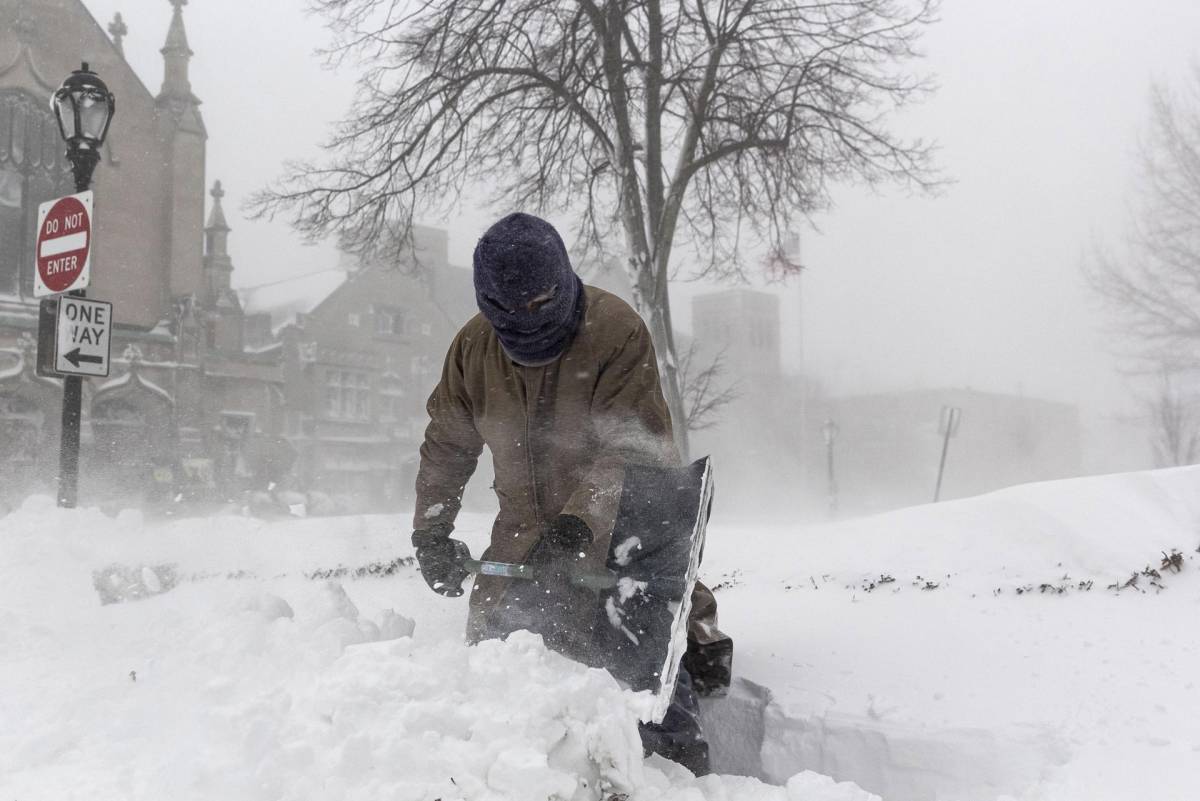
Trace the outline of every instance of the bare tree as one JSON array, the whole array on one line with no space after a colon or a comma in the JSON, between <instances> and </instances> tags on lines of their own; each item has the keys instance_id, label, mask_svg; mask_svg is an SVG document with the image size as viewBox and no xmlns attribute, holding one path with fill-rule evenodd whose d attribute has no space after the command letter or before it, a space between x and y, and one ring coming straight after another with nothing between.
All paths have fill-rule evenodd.
<instances>
[{"instance_id":1,"label":"bare tree","mask_svg":"<svg viewBox=\"0 0 1200 801\"><path fill-rule=\"evenodd\" d=\"M1151 399L1143 402L1149 413L1156 459L1163 465L1192 463L1198 457L1196 437L1200 427L1200 397L1184 390L1188 378L1200 365L1200 63L1192 69L1185 92L1176 95L1160 84L1152 87L1150 130L1140 147L1140 169L1137 201L1123 251L1116 255L1097 244L1085 266L1085 275L1119 320L1125 357L1133 363L1130 372L1136 376L1156 375L1158 380Z\"/></svg>"},{"instance_id":2,"label":"bare tree","mask_svg":"<svg viewBox=\"0 0 1200 801\"><path fill-rule=\"evenodd\" d=\"M1097 245L1086 271L1091 283L1119 316L1136 355L1151 365L1154 372L1187 364L1200 364L1200 64L1194 66L1186 93L1178 97L1159 84L1152 88L1150 133L1140 147L1139 204L1128 232L1126 252L1116 256Z\"/></svg>"},{"instance_id":3,"label":"bare tree","mask_svg":"<svg viewBox=\"0 0 1200 801\"><path fill-rule=\"evenodd\" d=\"M679 358L678 373L682 391L685 414L685 425L688 433L707 429L717 424L721 410L726 406L739 398L740 394L735 385L723 381L725 370L723 354L718 354L706 366L698 363L697 343L693 339Z\"/></svg>"},{"instance_id":4,"label":"bare tree","mask_svg":"<svg viewBox=\"0 0 1200 801\"><path fill-rule=\"evenodd\" d=\"M1161 467L1190 465L1200 462L1200 397L1194 392L1189 394L1181 387L1180 377L1165 369L1159 375L1155 396L1145 403L1153 428L1153 441L1156 463Z\"/></svg>"},{"instance_id":5,"label":"bare tree","mask_svg":"<svg viewBox=\"0 0 1200 801\"><path fill-rule=\"evenodd\" d=\"M487 200L504 208L572 216L582 246L621 254L658 351L667 399L675 419L685 419L667 286L680 244L691 245L693 272L713 277L741 276L756 248L781 256L781 241L792 219L828 206L829 182L854 179L930 186L929 146L893 135L886 126L889 112L930 87L904 70L922 30L934 19L936 0L576 0L310 0L327 17L336 38L328 54L336 61L356 60L363 68L354 107L327 143L327 162L290 165L288 177L255 200L259 214L286 212L302 232L318 238L335 231L358 249L401 248L409 241L413 216L446 216L481 186L491 187ZM682 453L687 453L686 425L675 427Z\"/></svg>"}]
</instances>

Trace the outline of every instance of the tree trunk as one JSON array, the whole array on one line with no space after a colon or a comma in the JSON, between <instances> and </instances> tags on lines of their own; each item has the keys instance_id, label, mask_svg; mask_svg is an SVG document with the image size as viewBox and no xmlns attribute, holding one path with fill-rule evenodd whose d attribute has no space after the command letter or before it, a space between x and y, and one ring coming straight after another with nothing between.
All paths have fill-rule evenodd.
<instances>
[{"instance_id":1,"label":"tree trunk","mask_svg":"<svg viewBox=\"0 0 1200 801\"><path fill-rule=\"evenodd\" d=\"M660 306L650 310L650 319L648 324L658 357L660 372L664 394L671 416L675 441L681 457L686 464L690 460L689 447L689 433L687 429L687 416L683 401L673 335L670 329L669 318L669 310L661 307L668 302L664 300Z\"/></svg>"},{"instance_id":2,"label":"tree trunk","mask_svg":"<svg viewBox=\"0 0 1200 801\"><path fill-rule=\"evenodd\" d=\"M657 357L663 392L671 416L674 439L681 458L687 464L690 455L686 413L679 381L678 363L670 315L669 296L665 274L660 275L649 253L639 246L636 238L631 237L627 267L633 286L635 305L645 320L651 335Z\"/></svg>"}]
</instances>

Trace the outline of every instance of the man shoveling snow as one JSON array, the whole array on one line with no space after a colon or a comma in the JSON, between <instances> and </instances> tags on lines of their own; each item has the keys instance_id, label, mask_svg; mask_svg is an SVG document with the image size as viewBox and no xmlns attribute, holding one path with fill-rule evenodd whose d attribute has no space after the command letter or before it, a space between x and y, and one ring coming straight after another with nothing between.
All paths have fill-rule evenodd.
<instances>
[{"instance_id":1,"label":"man shoveling snow","mask_svg":"<svg viewBox=\"0 0 1200 801\"><path fill-rule=\"evenodd\" d=\"M549 222L518 212L496 222L479 241L474 252L474 281L480 313L464 326L450 345L440 381L428 401L430 420L421 450L413 539L422 573L432 589L446 596L462 595L468 554L465 544L450 538L466 484L485 443L492 451L500 509L484 560L528 566L537 580L523 583L497 575L478 575L472 590L466 638L471 642L500 637L523 628L541 634L549 646L582 661L588 661L599 611L595 591L571 583L572 574L605 572L627 466L677 466L670 416L660 386L655 351L645 325L634 310L613 294L585 285L574 272L561 238ZM706 587L696 583L690 608L705 615L690 620L689 664L697 676L680 669L672 703L661 723L642 726L645 746L700 773L708 772L707 748L700 730L693 680L705 690L728 684L731 641L715 628L715 602Z\"/></svg>"}]
</instances>

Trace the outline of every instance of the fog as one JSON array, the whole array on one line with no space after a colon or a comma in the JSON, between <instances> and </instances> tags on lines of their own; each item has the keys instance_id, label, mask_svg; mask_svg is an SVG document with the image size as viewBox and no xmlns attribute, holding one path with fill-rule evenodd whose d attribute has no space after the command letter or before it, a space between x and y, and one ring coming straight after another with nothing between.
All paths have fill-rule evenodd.
<instances>
[{"instance_id":1,"label":"fog","mask_svg":"<svg viewBox=\"0 0 1200 801\"><path fill-rule=\"evenodd\" d=\"M1130 216L1138 139L1147 127L1151 82L1177 83L1195 57L1200 6L1191 0L1155 0L1136 4L1087 1L986 3L950 0L923 40L926 59L913 67L935 77L937 91L896 119L899 130L938 142L937 165L949 183L935 195L912 194L900 188L836 187L834 208L815 216L802 235L803 278L765 288L781 296L784 371L814 377L827 393L844 395L933 388L967 388L1079 405L1084 473L1150 467L1147 437L1113 352L1122 337L1084 285L1079 264L1091 243L1118 244ZM350 104L355 69L329 70L313 52L330 41L320 18L298 11L299 4L204 0L186 8L192 82L209 130L207 176L224 182L237 287L328 268L338 259L330 244L304 245L285 222L246 220L241 206L248 196L282 174L285 159L317 155L316 145ZM87 6L102 23L121 10L129 27L125 55L154 92L161 77L161 41L172 11L167 2L88 0ZM477 235L500 210L476 209L468 198L458 218L421 221L449 229L450 262L467 266ZM671 294L678 326L690 331L690 298L715 286L679 281Z\"/></svg>"}]
</instances>

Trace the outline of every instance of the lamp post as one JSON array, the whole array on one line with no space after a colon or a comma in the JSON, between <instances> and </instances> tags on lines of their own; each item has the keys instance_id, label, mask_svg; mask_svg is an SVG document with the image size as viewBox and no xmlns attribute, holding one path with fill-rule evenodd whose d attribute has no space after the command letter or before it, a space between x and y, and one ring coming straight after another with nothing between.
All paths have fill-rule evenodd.
<instances>
[{"instance_id":1,"label":"lamp post","mask_svg":"<svg viewBox=\"0 0 1200 801\"><path fill-rule=\"evenodd\" d=\"M834 459L834 445L839 432L838 426L831 418L827 418L821 428L826 446L827 454L827 474L829 498L829 512L831 517L835 517L838 509L838 491L835 474Z\"/></svg>"},{"instance_id":2,"label":"lamp post","mask_svg":"<svg viewBox=\"0 0 1200 801\"><path fill-rule=\"evenodd\" d=\"M106 85L84 62L79 70L73 71L51 97L51 103L62 137L67 145L66 157L71 164L76 192L86 192L90 187L94 170L100 160L100 150L106 138L115 109L115 98ZM82 382L79 375L66 375L64 379L64 392L62 408L58 505L65 508L74 508L77 498ZM76 297L85 297L82 289L69 293Z\"/></svg>"},{"instance_id":3,"label":"lamp post","mask_svg":"<svg viewBox=\"0 0 1200 801\"><path fill-rule=\"evenodd\" d=\"M86 191L90 186L94 169L100 159L100 150L106 138L115 110L115 98L106 85L84 62L79 70L75 70L52 95L51 105L56 117L61 135L68 147L66 155L71 164L77 192Z\"/></svg>"}]
</instances>

